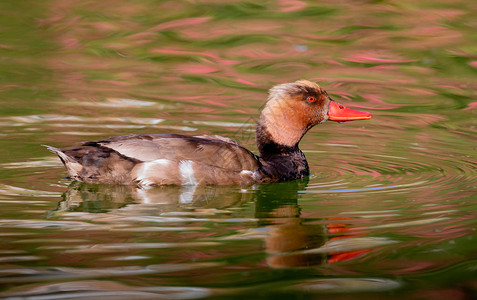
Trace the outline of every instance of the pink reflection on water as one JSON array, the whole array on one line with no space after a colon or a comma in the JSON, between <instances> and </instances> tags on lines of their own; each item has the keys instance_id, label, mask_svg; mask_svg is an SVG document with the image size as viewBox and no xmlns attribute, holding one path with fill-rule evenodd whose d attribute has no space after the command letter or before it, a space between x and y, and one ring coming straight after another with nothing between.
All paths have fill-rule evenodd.
<instances>
[{"instance_id":1,"label":"pink reflection on water","mask_svg":"<svg viewBox=\"0 0 477 300\"><path fill-rule=\"evenodd\" d=\"M195 108L193 109L198 111L196 112L205 113L209 113L214 112L214 109L205 107L200 107L202 108Z\"/></svg>"},{"instance_id":2,"label":"pink reflection on water","mask_svg":"<svg viewBox=\"0 0 477 300\"><path fill-rule=\"evenodd\" d=\"M338 95L341 97L339 98L345 99L349 101L353 101L352 100L353 95L349 93L345 92L335 92L334 94ZM340 85L336 84L335 87L337 87ZM336 100L339 102L342 100ZM337 99L331 98L335 100Z\"/></svg>"},{"instance_id":3,"label":"pink reflection on water","mask_svg":"<svg viewBox=\"0 0 477 300\"><path fill-rule=\"evenodd\" d=\"M384 101L380 99L380 96L373 94L363 94L362 97L372 103L377 104L377 108L376 106L371 106L355 104L353 106L361 108L369 109L372 108L372 109L385 110L397 108L403 106L400 104L391 104Z\"/></svg>"},{"instance_id":4,"label":"pink reflection on water","mask_svg":"<svg viewBox=\"0 0 477 300\"><path fill-rule=\"evenodd\" d=\"M463 109L466 110L472 109L477 106L477 102L472 102L470 103L469 103L467 108Z\"/></svg>"},{"instance_id":5,"label":"pink reflection on water","mask_svg":"<svg viewBox=\"0 0 477 300\"><path fill-rule=\"evenodd\" d=\"M228 107L229 106L221 102L210 100L205 100L203 101L202 102L210 104L216 106L224 107Z\"/></svg>"},{"instance_id":6,"label":"pink reflection on water","mask_svg":"<svg viewBox=\"0 0 477 300\"><path fill-rule=\"evenodd\" d=\"M319 82L341 81L343 83L355 83L371 85L382 85L384 81L359 78L339 77L332 77L331 75L327 77L314 77L309 79ZM409 84L414 84L416 81L410 78L403 79L405 78L401 79L394 79L392 82L395 84L402 84L400 85Z\"/></svg>"},{"instance_id":7,"label":"pink reflection on water","mask_svg":"<svg viewBox=\"0 0 477 300\"><path fill-rule=\"evenodd\" d=\"M282 12L290 12L302 10L308 6L308 4L302 1L294 0L282 0L278 2L280 3L279 4L284 7L279 10Z\"/></svg>"},{"instance_id":8,"label":"pink reflection on water","mask_svg":"<svg viewBox=\"0 0 477 300\"><path fill-rule=\"evenodd\" d=\"M426 27L421 29L421 33L426 34L424 33L436 34L440 32L440 31L447 30L447 28L440 26L432 26L430 27Z\"/></svg>"},{"instance_id":9,"label":"pink reflection on water","mask_svg":"<svg viewBox=\"0 0 477 300\"><path fill-rule=\"evenodd\" d=\"M80 45L79 40L74 38L62 37L61 38L60 36L59 41L62 45L64 49L74 49L79 47Z\"/></svg>"},{"instance_id":10,"label":"pink reflection on water","mask_svg":"<svg viewBox=\"0 0 477 300\"><path fill-rule=\"evenodd\" d=\"M414 126L425 126L439 122L445 121L448 119L440 115L428 114L420 114L415 118L409 119L409 123L413 125Z\"/></svg>"},{"instance_id":11,"label":"pink reflection on water","mask_svg":"<svg viewBox=\"0 0 477 300\"><path fill-rule=\"evenodd\" d=\"M195 74L204 74L216 72L220 69L218 69L213 67L201 65L185 65L177 67L176 66L176 70L181 72L185 72Z\"/></svg>"},{"instance_id":12,"label":"pink reflection on water","mask_svg":"<svg viewBox=\"0 0 477 300\"><path fill-rule=\"evenodd\" d=\"M223 64L234 65L238 64L241 62L234 60L224 60L220 59L216 61Z\"/></svg>"},{"instance_id":13,"label":"pink reflection on water","mask_svg":"<svg viewBox=\"0 0 477 300\"><path fill-rule=\"evenodd\" d=\"M343 66L344 66L344 64L335 60L329 59L327 60L325 60L325 62L332 65Z\"/></svg>"},{"instance_id":14,"label":"pink reflection on water","mask_svg":"<svg viewBox=\"0 0 477 300\"><path fill-rule=\"evenodd\" d=\"M418 96L421 95L435 95L438 94L434 91L429 89L423 88L407 88L407 91L414 95Z\"/></svg>"},{"instance_id":15,"label":"pink reflection on water","mask_svg":"<svg viewBox=\"0 0 477 300\"><path fill-rule=\"evenodd\" d=\"M12 84L8 85L4 85L1 87L2 89L5 88L25 88L26 86L15 84Z\"/></svg>"},{"instance_id":16,"label":"pink reflection on water","mask_svg":"<svg viewBox=\"0 0 477 300\"><path fill-rule=\"evenodd\" d=\"M364 54L356 54L344 59L345 60L353 62L362 63L405 63L414 62L418 60L416 59L412 59L390 58L384 58L378 57L378 55L374 53L368 53Z\"/></svg>"},{"instance_id":17,"label":"pink reflection on water","mask_svg":"<svg viewBox=\"0 0 477 300\"><path fill-rule=\"evenodd\" d=\"M237 82L242 83L247 85L251 85L255 86L256 84L245 80L243 79L236 79Z\"/></svg>"},{"instance_id":18,"label":"pink reflection on water","mask_svg":"<svg viewBox=\"0 0 477 300\"><path fill-rule=\"evenodd\" d=\"M461 90L461 88L457 86L451 85L437 85L437 87L441 88L456 89Z\"/></svg>"},{"instance_id":19,"label":"pink reflection on water","mask_svg":"<svg viewBox=\"0 0 477 300\"><path fill-rule=\"evenodd\" d=\"M0 48L6 49L10 49L10 50L15 48L9 45L1 44L0 43Z\"/></svg>"},{"instance_id":20,"label":"pink reflection on water","mask_svg":"<svg viewBox=\"0 0 477 300\"><path fill-rule=\"evenodd\" d=\"M431 27L426 27L416 30L416 34L422 36L430 37L434 37L436 39L450 40L454 38L459 38L462 36L461 33L455 31L449 28L447 28L440 26L433 26Z\"/></svg>"}]
</instances>

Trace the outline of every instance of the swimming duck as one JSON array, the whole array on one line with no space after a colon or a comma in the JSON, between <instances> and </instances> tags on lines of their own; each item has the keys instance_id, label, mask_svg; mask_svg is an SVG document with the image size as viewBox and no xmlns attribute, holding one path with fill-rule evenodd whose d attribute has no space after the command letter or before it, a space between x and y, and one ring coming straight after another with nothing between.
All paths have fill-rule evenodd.
<instances>
[{"instance_id":1,"label":"swimming duck","mask_svg":"<svg viewBox=\"0 0 477 300\"><path fill-rule=\"evenodd\" d=\"M163 185L231 185L278 182L298 179L309 175L309 167L304 154L297 146L306 132L314 126L329 120L340 122L371 119L370 113L350 109L330 99L326 91L317 84L306 80L300 80L295 82L276 85L270 89L268 99L260 115L256 129L256 141L259 157L229 138L216 135L188 136L175 134L151 134L119 136L97 141L86 142L80 145L58 149L47 145L47 148L58 155L72 179L82 182L146 186Z\"/></svg>"}]
</instances>

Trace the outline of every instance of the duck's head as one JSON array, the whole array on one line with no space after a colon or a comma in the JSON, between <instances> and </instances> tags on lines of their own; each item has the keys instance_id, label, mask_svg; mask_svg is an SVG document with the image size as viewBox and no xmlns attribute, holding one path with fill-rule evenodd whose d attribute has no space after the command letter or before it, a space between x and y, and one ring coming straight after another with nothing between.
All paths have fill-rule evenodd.
<instances>
[{"instance_id":1,"label":"duck's head","mask_svg":"<svg viewBox=\"0 0 477 300\"><path fill-rule=\"evenodd\" d=\"M261 146L268 143L274 143L280 146L287 147L296 147L303 136L309 129L316 125L329 120L340 122L370 119L371 113L350 109L334 101L328 96L327 92L316 83L305 80L300 80L292 83L279 84L270 89L268 100L260 116L257 128L257 142L261 155L263 150Z\"/></svg>"}]
</instances>

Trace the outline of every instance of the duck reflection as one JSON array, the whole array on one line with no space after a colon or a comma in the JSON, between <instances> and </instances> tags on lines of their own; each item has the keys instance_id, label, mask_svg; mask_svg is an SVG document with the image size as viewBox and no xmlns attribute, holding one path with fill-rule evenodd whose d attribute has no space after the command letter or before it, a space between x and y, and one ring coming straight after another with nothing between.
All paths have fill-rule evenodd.
<instances>
[{"instance_id":1,"label":"duck reflection","mask_svg":"<svg viewBox=\"0 0 477 300\"><path fill-rule=\"evenodd\" d=\"M223 208L235 206L240 206L255 199L252 191L238 187L224 186L162 186L144 189L133 186L111 185L90 184L74 181L69 185L67 190L63 195L63 199L58 206L57 211L80 211L93 213L96 212L105 212L114 209L118 209L133 204L141 206L160 204L160 210L173 211L182 207L205 208Z\"/></svg>"},{"instance_id":2,"label":"duck reflection","mask_svg":"<svg viewBox=\"0 0 477 300\"><path fill-rule=\"evenodd\" d=\"M313 249L321 247L326 242L325 231L323 225L307 224L301 216L301 209L298 204L298 190L304 190L309 179L276 184L264 185L257 191L256 216L259 220L259 225L264 226L269 229L269 233L265 239L265 247L268 254L267 258L267 262L269 266L278 268L308 266L321 264L326 261L326 255L322 253L307 253L302 251L309 249Z\"/></svg>"},{"instance_id":3,"label":"duck reflection","mask_svg":"<svg viewBox=\"0 0 477 300\"><path fill-rule=\"evenodd\" d=\"M336 249L332 243L347 237L357 237L351 234L350 220L342 220L342 218L332 218L316 220L307 219L302 217L301 209L298 203L299 191L305 189L308 183L308 178L300 180L271 184L264 184L251 187L211 186L164 186L145 189L129 186L91 184L76 182L71 183L54 213L67 211L97 213L112 211L121 211L129 216L147 215L148 216L163 212L174 213L186 210L215 209L223 209L243 206L247 203L255 202L255 217L258 229L252 229L256 234L238 234L234 236L228 236L227 239L260 238L264 240L265 250L267 254L266 263L274 268L305 267L348 260L362 255L370 250L356 249Z\"/></svg>"}]
</instances>

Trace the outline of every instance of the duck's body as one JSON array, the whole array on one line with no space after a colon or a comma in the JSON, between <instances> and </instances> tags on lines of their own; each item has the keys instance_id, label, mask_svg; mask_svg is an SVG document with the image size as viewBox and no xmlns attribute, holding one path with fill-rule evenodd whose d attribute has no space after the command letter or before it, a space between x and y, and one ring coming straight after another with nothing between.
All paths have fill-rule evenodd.
<instances>
[{"instance_id":1,"label":"duck's body","mask_svg":"<svg viewBox=\"0 0 477 300\"><path fill-rule=\"evenodd\" d=\"M323 89L316 84L308 81L298 81L294 83L278 85L271 89L268 101L260 117L257 127L256 141L260 154L260 158L231 139L219 136L188 136L171 134L132 135L120 136L93 142L87 142L81 145L59 149L52 147L47 147L57 154L65 165L71 178L75 180L91 183L99 183L148 186L153 185L194 185L198 184L219 185L247 184L284 181L298 179L309 175L309 168L305 157L298 147L299 142L304 134L312 127L329 119L339 121L369 119L371 114L348 109L331 100Z\"/></svg>"}]
</instances>

